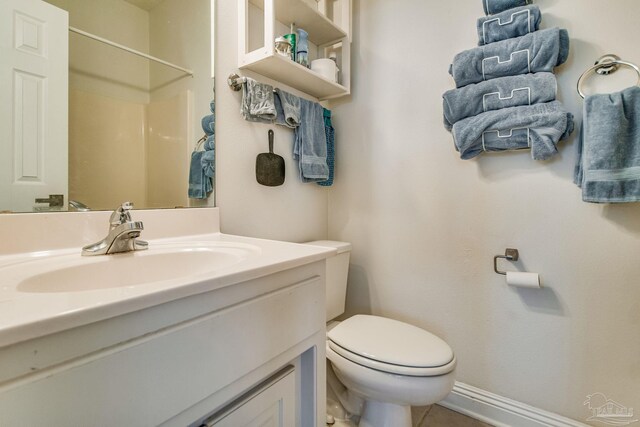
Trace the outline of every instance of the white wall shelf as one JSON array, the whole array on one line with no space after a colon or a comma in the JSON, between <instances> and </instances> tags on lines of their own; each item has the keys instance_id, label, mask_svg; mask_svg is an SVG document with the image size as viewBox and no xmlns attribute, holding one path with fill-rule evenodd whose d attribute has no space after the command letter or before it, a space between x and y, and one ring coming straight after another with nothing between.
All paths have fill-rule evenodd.
<instances>
[{"instance_id":1,"label":"white wall shelf","mask_svg":"<svg viewBox=\"0 0 640 427\"><path fill-rule=\"evenodd\" d=\"M317 3L313 0L238 0L238 26L239 30L238 45L238 68L252 71L299 90L321 100L336 98L350 94L350 39L351 17L351 0L340 0L332 5L330 16L338 16L340 22L333 22L326 14L328 8L326 1L319 3L325 14L318 10ZM308 32L310 44L316 45L320 57L324 57L326 51L334 45L341 44L339 62L341 70L341 82L337 83L329 80L311 70L275 53L275 38L282 34L275 32L279 23L288 28L293 22L297 28L303 28ZM250 51L249 44L249 6L254 6L262 11L264 22L263 46Z\"/></svg>"},{"instance_id":2,"label":"white wall shelf","mask_svg":"<svg viewBox=\"0 0 640 427\"><path fill-rule=\"evenodd\" d=\"M314 0L275 0L274 3L276 21L286 24L295 23L297 27L304 28L309 34L309 40L316 45L321 45L340 40L347 36L347 32L318 11L317 7ZM263 10L264 5L268 0L248 0L252 4Z\"/></svg>"},{"instance_id":3,"label":"white wall shelf","mask_svg":"<svg viewBox=\"0 0 640 427\"><path fill-rule=\"evenodd\" d=\"M348 94L349 90L345 87L337 83L328 80L307 68L277 54L264 57L249 64L244 65L238 68L244 69L248 69L255 72L288 85L321 100L329 99L339 97Z\"/></svg>"}]
</instances>

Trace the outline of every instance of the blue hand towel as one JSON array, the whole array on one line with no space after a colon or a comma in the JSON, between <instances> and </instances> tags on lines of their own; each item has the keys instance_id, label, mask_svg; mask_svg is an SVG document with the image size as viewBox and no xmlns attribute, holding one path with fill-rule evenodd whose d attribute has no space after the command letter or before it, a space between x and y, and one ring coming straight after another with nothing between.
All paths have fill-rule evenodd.
<instances>
[{"instance_id":1,"label":"blue hand towel","mask_svg":"<svg viewBox=\"0 0 640 427\"><path fill-rule=\"evenodd\" d=\"M478 42L479 46L512 38L520 37L538 30L541 20L541 13L539 7L534 5L530 5L507 10L496 15L479 18L477 22Z\"/></svg>"},{"instance_id":2,"label":"blue hand towel","mask_svg":"<svg viewBox=\"0 0 640 427\"><path fill-rule=\"evenodd\" d=\"M203 170L206 177L213 178L215 174L215 150L208 150L203 152L201 159L201 165Z\"/></svg>"},{"instance_id":3,"label":"blue hand towel","mask_svg":"<svg viewBox=\"0 0 640 427\"><path fill-rule=\"evenodd\" d=\"M189 176L188 197L196 199L206 199L208 193L212 191L212 187L211 178L207 177L202 165L202 158L205 152L201 151L196 151L192 153L191 158Z\"/></svg>"},{"instance_id":4,"label":"blue hand towel","mask_svg":"<svg viewBox=\"0 0 640 427\"><path fill-rule=\"evenodd\" d=\"M616 93L591 95L584 100L583 122L578 147L578 154L574 176L574 182L582 188L582 198L585 202L608 203L640 201L640 87L635 86Z\"/></svg>"},{"instance_id":5,"label":"blue hand towel","mask_svg":"<svg viewBox=\"0 0 640 427\"><path fill-rule=\"evenodd\" d=\"M213 114L209 114L211 115L204 116L201 121L201 124L202 128L206 135L213 135L215 132L215 115Z\"/></svg>"},{"instance_id":6,"label":"blue hand towel","mask_svg":"<svg viewBox=\"0 0 640 427\"><path fill-rule=\"evenodd\" d=\"M557 153L556 145L558 141L567 137L573 131L573 117L571 113L567 112L560 102L554 101L548 103L514 107L491 111L461 120L453 125L453 134L456 147L462 159L470 159L486 151L498 151L531 148L531 155L534 160L546 160Z\"/></svg>"},{"instance_id":7,"label":"blue hand towel","mask_svg":"<svg viewBox=\"0 0 640 427\"><path fill-rule=\"evenodd\" d=\"M277 115L275 122L276 124L288 127L293 129L300 125L300 98L278 88L277 87L275 97L275 103Z\"/></svg>"},{"instance_id":8,"label":"blue hand towel","mask_svg":"<svg viewBox=\"0 0 640 427\"><path fill-rule=\"evenodd\" d=\"M247 78L243 86L243 95L241 107L241 113L245 120L249 121L265 123L273 123L277 116L276 112L273 86L258 82L251 78Z\"/></svg>"},{"instance_id":9,"label":"blue hand towel","mask_svg":"<svg viewBox=\"0 0 640 427\"><path fill-rule=\"evenodd\" d=\"M523 6L531 3L531 0L483 0L483 5L484 11L486 15L496 14L512 8Z\"/></svg>"},{"instance_id":10,"label":"blue hand towel","mask_svg":"<svg viewBox=\"0 0 640 427\"><path fill-rule=\"evenodd\" d=\"M456 55L450 67L449 72L453 77L457 87L505 76L542 72L551 72L553 68L565 62L569 52L569 38L566 29L552 28L534 32L521 37L505 40L464 51Z\"/></svg>"},{"instance_id":11,"label":"blue hand towel","mask_svg":"<svg viewBox=\"0 0 640 427\"><path fill-rule=\"evenodd\" d=\"M327 141L327 164L329 168L329 176L328 180L324 181L317 182L318 185L323 186L333 186L335 163L335 131L332 125L331 120L331 110L323 109L324 116L325 134Z\"/></svg>"},{"instance_id":12,"label":"blue hand towel","mask_svg":"<svg viewBox=\"0 0 640 427\"><path fill-rule=\"evenodd\" d=\"M444 93L443 100L444 123L447 130L451 130L452 125L460 120L488 111L504 108L550 102L556 99L557 83L555 76L551 73L541 71L541 73L502 77L475 84L471 84L464 87L450 90Z\"/></svg>"},{"instance_id":13,"label":"blue hand towel","mask_svg":"<svg viewBox=\"0 0 640 427\"><path fill-rule=\"evenodd\" d=\"M326 181L329 177L329 169L327 163L327 140L325 134L325 129L323 115L323 108L319 103L300 98L300 125L295 129L295 133L293 155L294 159L298 161L300 179L304 182L311 182Z\"/></svg>"},{"instance_id":14,"label":"blue hand towel","mask_svg":"<svg viewBox=\"0 0 640 427\"><path fill-rule=\"evenodd\" d=\"M215 135L209 135L206 139L203 146L204 150L214 150L215 146Z\"/></svg>"}]
</instances>

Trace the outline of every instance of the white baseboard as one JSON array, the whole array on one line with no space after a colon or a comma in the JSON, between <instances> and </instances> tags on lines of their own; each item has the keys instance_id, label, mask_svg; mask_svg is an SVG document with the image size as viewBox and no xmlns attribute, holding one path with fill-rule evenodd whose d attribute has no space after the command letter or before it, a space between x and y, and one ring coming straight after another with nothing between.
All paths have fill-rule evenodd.
<instances>
[{"instance_id":1,"label":"white baseboard","mask_svg":"<svg viewBox=\"0 0 640 427\"><path fill-rule=\"evenodd\" d=\"M439 404L453 410L497 427L588 427L586 424L507 398L489 392L460 382L456 382L453 391Z\"/></svg>"}]
</instances>

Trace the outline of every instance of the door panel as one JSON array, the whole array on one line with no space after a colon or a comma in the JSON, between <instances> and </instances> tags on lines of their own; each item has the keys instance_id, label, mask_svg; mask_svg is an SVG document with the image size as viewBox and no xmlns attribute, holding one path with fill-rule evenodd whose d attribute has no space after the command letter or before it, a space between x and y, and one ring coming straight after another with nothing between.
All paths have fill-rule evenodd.
<instances>
[{"instance_id":1,"label":"door panel","mask_svg":"<svg viewBox=\"0 0 640 427\"><path fill-rule=\"evenodd\" d=\"M68 13L40 0L3 0L0 4L0 55L3 59L0 65L0 153L0 211L8 210L24 212L34 210L35 198L46 198L51 194L63 194L66 206L68 181Z\"/></svg>"}]
</instances>

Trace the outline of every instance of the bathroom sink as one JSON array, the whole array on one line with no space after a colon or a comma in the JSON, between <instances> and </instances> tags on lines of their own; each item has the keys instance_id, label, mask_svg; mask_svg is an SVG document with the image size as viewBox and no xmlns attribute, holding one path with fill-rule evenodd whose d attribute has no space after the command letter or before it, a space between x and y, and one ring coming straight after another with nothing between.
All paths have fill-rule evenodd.
<instances>
[{"instance_id":1,"label":"bathroom sink","mask_svg":"<svg viewBox=\"0 0 640 427\"><path fill-rule=\"evenodd\" d=\"M175 244L156 244L151 246L149 250L90 257L83 257L79 253L46 257L25 262L13 267L21 272L20 277L16 277L16 291L26 293L44 293L83 292L102 289L133 287L153 283L198 277L237 264L251 255L260 252L259 248L249 245L234 243L209 243L194 242ZM2 273L11 275L12 267L3 270Z\"/></svg>"}]
</instances>

